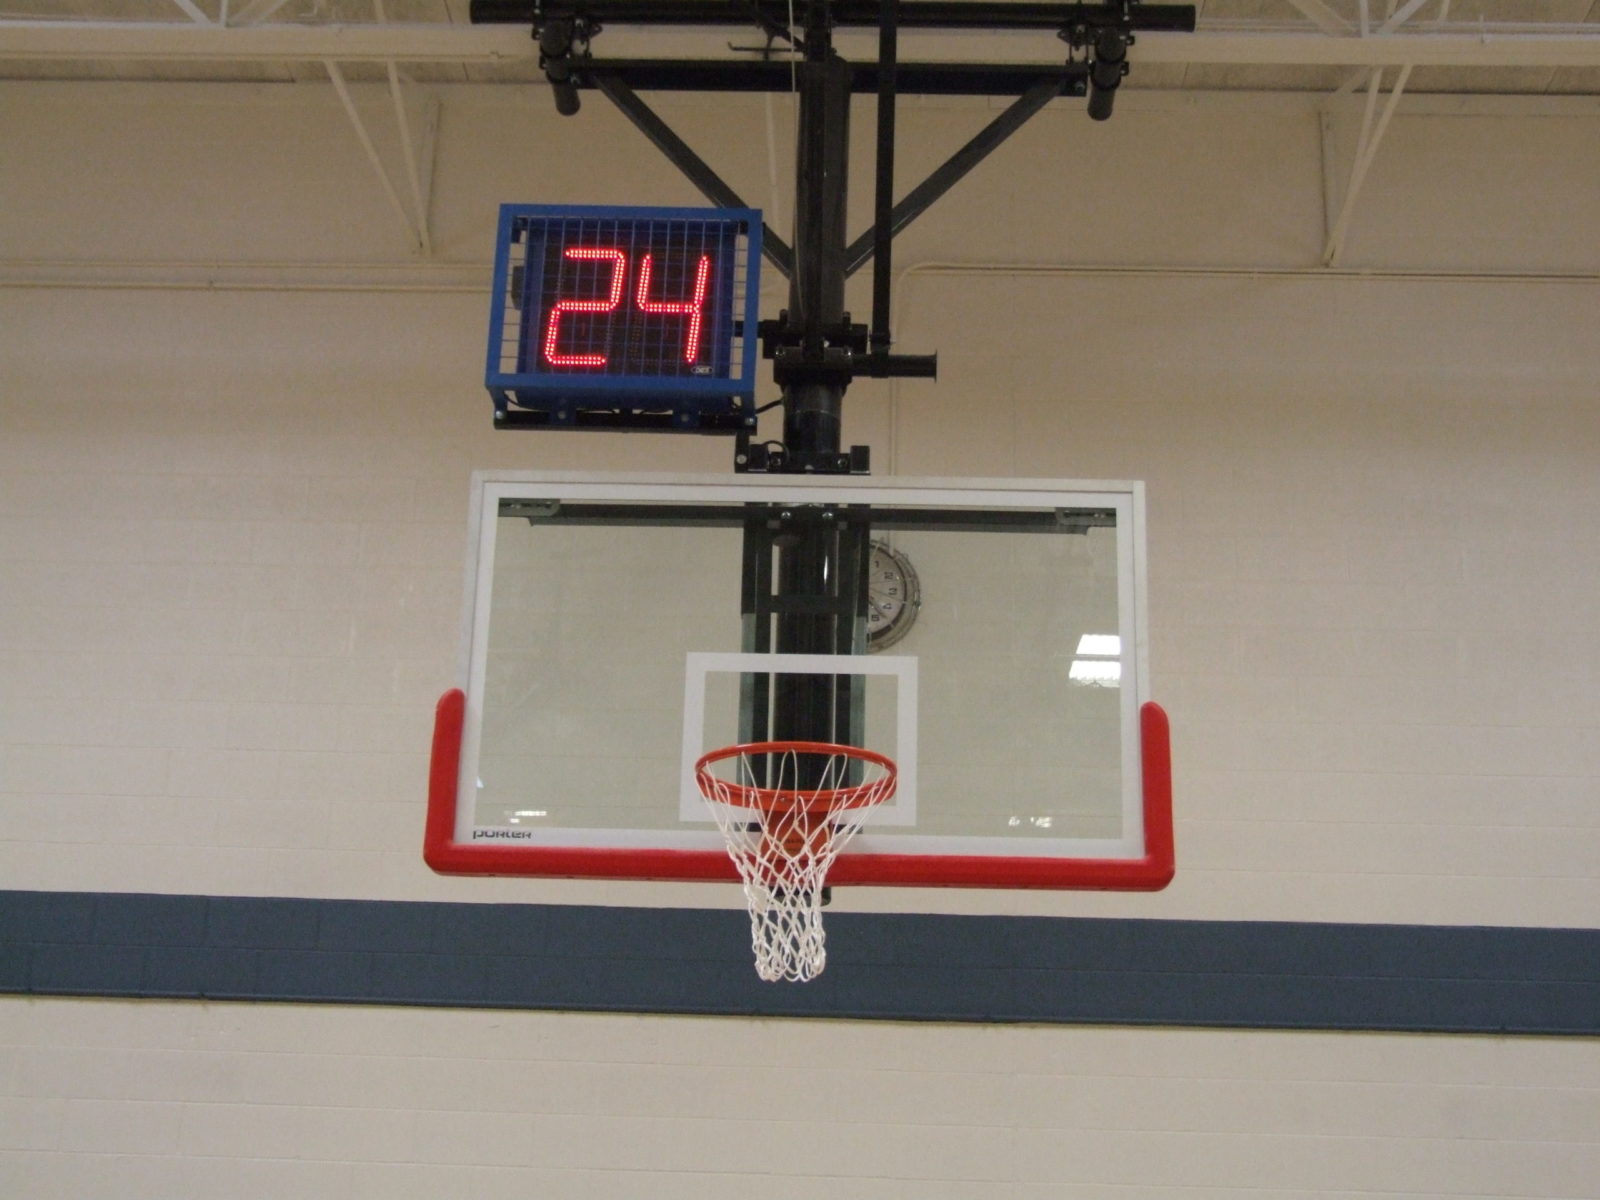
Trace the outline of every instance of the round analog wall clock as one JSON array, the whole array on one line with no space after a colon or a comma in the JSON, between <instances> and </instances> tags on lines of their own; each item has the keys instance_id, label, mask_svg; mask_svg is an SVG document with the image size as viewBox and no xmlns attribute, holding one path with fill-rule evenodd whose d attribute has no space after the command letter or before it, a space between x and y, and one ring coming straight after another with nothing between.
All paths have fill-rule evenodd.
<instances>
[{"instance_id":1,"label":"round analog wall clock","mask_svg":"<svg viewBox=\"0 0 1600 1200\"><path fill-rule=\"evenodd\" d=\"M920 586L916 572L905 555L882 541L872 540L870 547L867 596L868 651L880 651L900 641L915 623L921 603Z\"/></svg>"}]
</instances>

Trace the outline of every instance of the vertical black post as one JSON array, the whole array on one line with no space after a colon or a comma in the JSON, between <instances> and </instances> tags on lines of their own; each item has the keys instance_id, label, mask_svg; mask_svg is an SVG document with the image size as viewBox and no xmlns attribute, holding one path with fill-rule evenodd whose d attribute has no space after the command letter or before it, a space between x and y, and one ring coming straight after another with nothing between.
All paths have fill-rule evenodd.
<instances>
[{"instance_id":1,"label":"vertical black post","mask_svg":"<svg viewBox=\"0 0 1600 1200\"><path fill-rule=\"evenodd\" d=\"M806 30L806 61L800 66L796 198L795 269L791 279L789 306L790 327L801 335L805 356L821 360L824 330L840 324L844 317L846 220L850 86L848 65L833 52L827 22L827 4L813 0ZM784 388L784 444L791 453L838 452L841 440L842 383L791 383Z\"/></svg>"},{"instance_id":2,"label":"vertical black post","mask_svg":"<svg viewBox=\"0 0 1600 1200\"><path fill-rule=\"evenodd\" d=\"M769 521L758 511L753 511L744 528L742 554L741 609L742 623L741 648L748 653L770 653L773 649L772 588L773 579L772 560L774 546ZM753 672L741 678L739 727L737 740L744 743L765 741L772 738L769 676ZM757 762L757 784L766 785L764 762Z\"/></svg>"},{"instance_id":3,"label":"vertical black post","mask_svg":"<svg viewBox=\"0 0 1600 1200\"><path fill-rule=\"evenodd\" d=\"M806 59L800 68L797 161L795 255L788 310L791 336L798 335L804 360L821 364L828 331L842 326L845 314L845 257L850 83L848 66L832 51L827 0L810 0L805 31ZM841 522L836 514L800 513L780 541L778 652L830 654L849 653L850 621L839 614ZM806 461L819 454L837 454L841 445L843 381L803 377L785 384L783 391L783 441L791 461ZM835 742L849 734L835 725L841 701L839 689L849 687L849 678L807 674L778 677L775 700L775 734L779 739ZM800 785L816 785L802 773Z\"/></svg>"},{"instance_id":4,"label":"vertical black post","mask_svg":"<svg viewBox=\"0 0 1600 1200\"><path fill-rule=\"evenodd\" d=\"M891 342L889 323L892 264L891 259L895 130L895 103L897 91L897 54L898 0L880 0L879 53L879 76L877 96L877 131L875 196L873 297L870 348L874 353L887 354Z\"/></svg>"}]
</instances>

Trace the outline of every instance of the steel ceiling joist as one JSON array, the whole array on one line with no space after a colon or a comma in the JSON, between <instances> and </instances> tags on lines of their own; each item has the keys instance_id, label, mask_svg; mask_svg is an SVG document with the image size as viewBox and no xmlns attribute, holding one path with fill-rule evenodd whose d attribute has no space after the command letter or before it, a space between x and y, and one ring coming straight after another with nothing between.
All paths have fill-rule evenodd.
<instances>
[{"instance_id":1,"label":"steel ceiling joist","mask_svg":"<svg viewBox=\"0 0 1600 1200\"><path fill-rule=\"evenodd\" d=\"M1349 24L1321 0L1289 0L1289 3L1326 34L1340 35L1349 31Z\"/></svg>"},{"instance_id":2,"label":"steel ceiling joist","mask_svg":"<svg viewBox=\"0 0 1600 1200\"><path fill-rule=\"evenodd\" d=\"M428 226L426 202L423 198L414 149L410 144L411 132L402 99L397 90L392 91L398 126L411 191L416 209L415 215L408 210L385 165L351 93L340 65L332 60L325 60L324 64L335 91L352 125L362 149L379 180L389 204L404 227L414 250L426 254L431 253L431 239ZM398 79L391 79L392 88L398 89Z\"/></svg>"},{"instance_id":3,"label":"steel ceiling joist","mask_svg":"<svg viewBox=\"0 0 1600 1200\"><path fill-rule=\"evenodd\" d=\"M211 23L209 17L191 0L172 0L190 18L193 23L200 25L207 25Z\"/></svg>"},{"instance_id":4,"label":"steel ceiling joist","mask_svg":"<svg viewBox=\"0 0 1600 1200\"><path fill-rule=\"evenodd\" d=\"M227 22L239 26L245 26L266 21L287 4L289 0L251 0L234 13Z\"/></svg>"},{"instance_id":5,"label":"steel ceiling joist","mask_svg":"<svg viewBox=\"0 0 1600 1200\"><path fill-rule=\"evenodd\" d=\"M1324 267L1338 266L1357 198L1408 81L1412 68L1402 67L1385 101L1381 114L1373 121L1383 73L1374 71L1368 90L1366 106L1354 160L1340 210L1329 233L1322 260Z\"/></svg>"}]
</instances>

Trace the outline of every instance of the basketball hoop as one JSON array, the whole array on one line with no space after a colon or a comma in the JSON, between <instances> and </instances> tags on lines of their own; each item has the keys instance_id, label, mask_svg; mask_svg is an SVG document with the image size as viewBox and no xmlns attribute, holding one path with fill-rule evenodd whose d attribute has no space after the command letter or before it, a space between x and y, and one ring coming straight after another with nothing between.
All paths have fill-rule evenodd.
<instances>
[{"instance_id":1,"label":"basketball hoop","mask_svg":"<svg viewBox=\"0 0 1600 1200\"><path fill-rule=\"evenodd\" d=\"M897 780L896 763L879 753L851 746L810 742L763 742L726 747L703 755L695 766L696 781L726 840L728 851L739 871L749 907L757 973L764 981L809 981L822 971L826 960L821 912L826 875L843 846L862 828L872 807L894 796ZM732 781L711 774L712 764L731 762Z\"/></svg>"}]
</instances>

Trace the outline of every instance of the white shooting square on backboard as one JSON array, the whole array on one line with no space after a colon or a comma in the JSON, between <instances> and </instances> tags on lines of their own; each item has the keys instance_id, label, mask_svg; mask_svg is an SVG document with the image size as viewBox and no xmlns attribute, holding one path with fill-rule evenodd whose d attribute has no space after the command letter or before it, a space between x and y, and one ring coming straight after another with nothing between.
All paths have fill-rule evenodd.
<instances>
[{"instance_id":1,"label":"white shooting square on backboard","mask_svg":"<svg viewBox=\"0 0 1600 1200\"><path fill-rule=\"evenodd\" d=\"M687 655L685 676L683 761L690 766L684 773L679 815L684 822L704 821L706 802L694 781L692 766L702 754L720 743L706 723L707 677L713 674L811 674L829 676L884 676L893 680L895 687L893 758L898 768L898 783L893 799L874 806L866 819L869 826L916 824L917 658L903 655L885 655L725 654L692 652Z\"/></svg>"}]
</instances>

